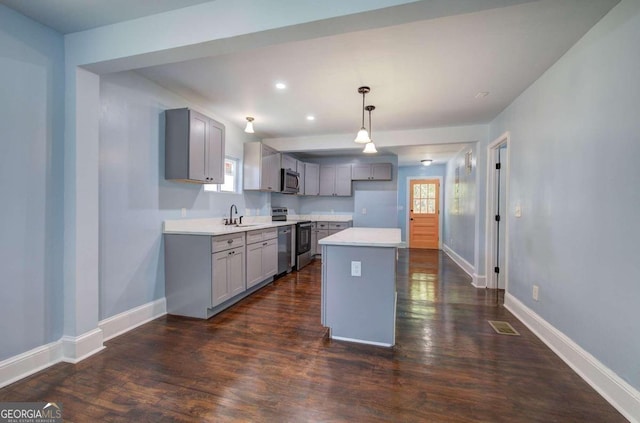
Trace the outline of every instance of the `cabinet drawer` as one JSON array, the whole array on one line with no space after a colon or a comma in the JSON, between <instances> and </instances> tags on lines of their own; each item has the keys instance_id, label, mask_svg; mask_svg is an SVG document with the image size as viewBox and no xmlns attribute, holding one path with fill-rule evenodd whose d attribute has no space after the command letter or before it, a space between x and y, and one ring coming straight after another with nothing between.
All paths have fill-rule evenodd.
<instances>
[{"instance_id":1,"label":"cabinet drawer","mask_svg":"<svg viewBox=\"0 0 640 423\"><path fill-rule=\"evenodd\" d=\"M278 234L278 228L271 228L263 230L263 239L265 240L277 238Z\"/></svg>"},{"instance_id":2,"label":"cabinet drawer","mask_svg":"<svg viewBox=\"0 0 640 423\"><path fill-rule=\"evenodd\" d=\"M212 237L212 252L214 253L242 246L244 246L245 242L245 236L243 232L231 234L216 236Z\"/></svg>"},{"instance_id":3,"label":"cabinet drawer","mask_svg":"<svg viewBox=\"0 0 640 423\"><path fill-rule=\"evenodd\" d=\"M329 227L329 223L324 221L319 221L318 223L317 221L316 228L319 229L328 229Z\"/></svg>"},{"instance_id":4,"label":"cabinet drawer","mask_svg":"<svg viewBox=\"0 0 640 423\"><path fill-rule=\"evenodd\" d=\"M262 241L262 230L253 230L255 231L251 231L247 232L247 244L251 244L257 242Z\"/></svg>"},{"instance_id":5,"label":"cabinet drawer","mask_svg":"<svg viewBox=\"0 0 640 423\"><path fill-rule=\"evenodd\" d=\"M329 226L327 227L331 230L339 229L340 230L345 229L349 227L349 223L345 222L329 222L328 224Z\"/></svg>"},{"instance_id":6,"label":"cabinet drawer","mask_svg":"<svg viewBox=\"0 0 640 423\"><path fill-rule=\"evenodd\" d=\"M250 244L270 239L276 239L278 235L277 228L269 228L267 229L255 230L247 232L247 244Z\"/></svg>"}]
</instances>

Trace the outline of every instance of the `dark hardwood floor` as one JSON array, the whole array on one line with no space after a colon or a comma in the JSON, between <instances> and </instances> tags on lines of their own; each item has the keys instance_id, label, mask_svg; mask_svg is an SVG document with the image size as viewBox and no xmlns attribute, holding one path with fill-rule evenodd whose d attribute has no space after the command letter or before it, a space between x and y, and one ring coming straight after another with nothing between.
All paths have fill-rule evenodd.
<instances>
[{"instance_id":1,"label":"dark hardwood floor","mask_svg":"<svg viewBox=\"0 0 640 423\"><path fill-rule=\"evenodd\" d=\"M398 298L397 345L391 349L332 341L325 337L326 331L320 324L320 261L286 276L206 322L166 315L106 343L106 350L75 365L62 363L0 390L0 401L53 401L63 404L65 421L120 421L125 422L192 421L306 422L329 421L370 422L613 422L627 421L505 309L496 305L495 291L473 288L467 275L440 251L401 250L398 266ZM497 335L486 320L508 320L522 336Z\"/></svg>"}]
</instances>

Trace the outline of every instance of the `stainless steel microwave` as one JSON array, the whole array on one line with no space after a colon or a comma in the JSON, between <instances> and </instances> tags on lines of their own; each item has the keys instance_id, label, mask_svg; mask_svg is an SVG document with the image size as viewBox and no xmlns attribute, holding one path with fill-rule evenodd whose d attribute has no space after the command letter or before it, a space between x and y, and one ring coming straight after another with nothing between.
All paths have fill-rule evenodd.
<instances>
[{"instance_id":1,"label":"stainless steel microwave","mask_svg":"<svg viewBox=\"0 0 640 423\"><path fill-rule=\"evenodd\" d=\"M299 191L299 173L292 170L283 168L281 171L281 192L287 194L297 194Z\"/></svg>"}]
</instances>

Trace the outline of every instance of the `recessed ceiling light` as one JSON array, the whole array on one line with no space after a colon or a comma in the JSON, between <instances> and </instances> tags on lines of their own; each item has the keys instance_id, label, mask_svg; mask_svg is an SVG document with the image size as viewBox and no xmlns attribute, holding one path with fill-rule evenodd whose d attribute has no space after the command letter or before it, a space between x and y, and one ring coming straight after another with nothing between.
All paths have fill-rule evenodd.
<instances>
[{"instance_id":1,"label":"recessed ceiling light","mask_svg":"<svg viewBox=\"0 0 640 423\"><path fill-rule=\"evenodd\" d=\"M479 92L475 95L476 96L474 97L478 99L483 98L489 95L489 92Z\"/></svg>"},{"instance_id":2,"label":"recessed ceiling light","mask_svg":"<svg viewBox=\"0 0 640 423\"><path fill-rule=\"evenodd\" d=\"M314 121L315 120L315 116L311 115L307 115L306 118L306 120L310 121Z\"/></svg>"},{"instance_id":3,"label":"recessed ceiling light","mask_svg":"<svg viewBox=\"0 0 640 423\"><path fill-rule=\"evenodd\" d=\"M283 90L287 88L286 84L282 82L277 82L275 85L276 88L280 90Z\"/></svg>"}]
</instances>

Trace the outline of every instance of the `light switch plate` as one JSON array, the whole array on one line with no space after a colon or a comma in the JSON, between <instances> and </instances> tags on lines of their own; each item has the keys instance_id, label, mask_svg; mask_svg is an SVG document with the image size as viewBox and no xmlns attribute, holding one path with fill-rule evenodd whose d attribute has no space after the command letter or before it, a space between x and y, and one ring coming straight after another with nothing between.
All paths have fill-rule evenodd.
<instances>
[{"instance_id":1,"label":"light switch plate","mask_svg":"<svg viewBox=\"0 0 640 423\"><path fill-rule=\"evenodd\" d=\"M522 211L521 206L520 204L516 204L515 209L515 214L514 212L515 217L519 217L518 218L522 216Z\"/></svg>"},{"instance_id":2,"label":"light switch plate","mask_svg":"<svg viewBox=\"0 0 640 423\"><path fill-rule=\"evenodd\" d=\"M359 261L351 261L351 276L358 277L362 276L361 275L361 262Z\"/></svg>"},{"instance_id":3,"label":"light switch plate","mask_svg":"<svg viewBox=\"0 0 640 423\"><path fill-rule=\"evenodd\" d=\"M366 208L362 208L362 212L361 210L362 215L366 215L367 214L367 210Z\"/></svg>"}]
</instances>

